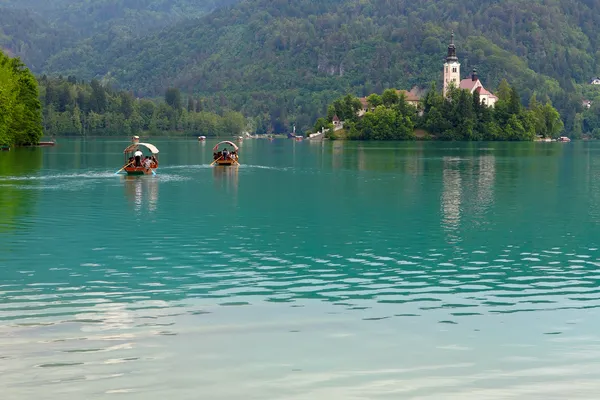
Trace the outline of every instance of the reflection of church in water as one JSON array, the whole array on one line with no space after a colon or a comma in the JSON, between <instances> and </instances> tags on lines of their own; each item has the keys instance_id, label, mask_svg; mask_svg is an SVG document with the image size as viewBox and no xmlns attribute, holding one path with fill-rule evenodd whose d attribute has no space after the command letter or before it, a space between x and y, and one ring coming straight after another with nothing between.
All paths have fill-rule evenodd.
<instances>
[{"instance_id":1,"label":"reflection of church in water","mask_svg":"<svg viewBox=\"0 0 600 400\"><path fill-rule=\"evenodd\" d=\"M462 158L447 156L443 158L443 186L441 198L441 225L446 234L447 243L455 243L461 241L460 228L465 218L474 219L479 219L484 217L487 211L494 203L495 165L495 155L486 154L466 160ZM473 186L475 190L464 189ZM466 163L471 164L465 167Z\"/></svg>"}]
</instances>

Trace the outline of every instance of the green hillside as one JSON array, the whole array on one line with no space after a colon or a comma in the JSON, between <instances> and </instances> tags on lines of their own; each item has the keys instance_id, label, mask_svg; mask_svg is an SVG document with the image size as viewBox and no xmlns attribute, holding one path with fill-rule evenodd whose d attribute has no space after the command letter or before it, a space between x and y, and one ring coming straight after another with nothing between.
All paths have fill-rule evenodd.
<instances>
[{"instance_id":1,"label":"green hillside","mask_svg":"<svg viewBox=\"0 0 600 400\"><path fill-rule=\"evenodd\" d=\"M186 19L199 17L238 0L46 0L0 0L0 48L23 59L35 72L41 72L50 57L68 49L78 53L90 46L101 53L109 45L123 41L133 40L141 35L146 35Z\"/></svg>"},{"instance_id":2,"label":"green hillside","mask_svg":"<svg viewBox=\"0 0 600 400\"><path fill-rule=\"evenodd\" d=\"M454 30L464 73L476 66L486 85L494 89L504 77L518 88L525 102L535 90L539 99L548 95L566 119L567 130L571 127L576 113L581 111L581 99L577 85L585 83L598 72L598 37L595 27L600 25L600 2L576 0L510 0L499 2L494 0L440 1L426 0L418 2L379 0L298 0L294 1L246 0L230 8L222 8L200 19L184 21L143 39L121 43L95 43L66 52L52 58L45 69L49 72L62 72L86 78L110 76L113 82L144 95L160 94L169 85L212 98L215 107L239 108L249 115L270 114L270 122L276 130L285 130L293 121L305 128L310 125L332 99L346 92L364 95L390 87L407 88L416 85L426 87L430 82L439 80L443 55L450 31Z\"/></svg>"},{"instance_id":3,"label":"green hillside","mask_svg":"<svg viewBox=\"0 0 600 400\"><path fill-rule=\"evenodd\" d=\"M547 96L562 114L568 132L584 118L581 102L587 82L595 75L600 75L597 26L600 26L600 0L467 0L460 2L444 0L423 0L418 2L402 0L243 0L235 5L221 8L201 18L181 20L159 31L131 39L124 35L114 38L107 34L88 39L55 54L47 60L43 69L48 74L74 75L81 79L100 79L143 96L159 96L170 86L179 87L183 92L205 97L205 103L211 110L237 109L254 118L258 130L286 131L295 122L302 130L312 125L317 117L324 114L328 103L343 94L350 93L360 96L390 88L428 87L432 80L440 83L442 61L450 31L454 31L464 76L475 66L486 86L494 91L504 77L517 88L525 104L534 92L542 102ZM138 1L133 3L173 4L182 2ZM126 4L125 0L106 1L100 3ZM120 20L116 17L105 19L109 23ZM70 0L77 4L90 2ZM37 4L43 0L27 0Z\"/></svg>"}]
</instances>

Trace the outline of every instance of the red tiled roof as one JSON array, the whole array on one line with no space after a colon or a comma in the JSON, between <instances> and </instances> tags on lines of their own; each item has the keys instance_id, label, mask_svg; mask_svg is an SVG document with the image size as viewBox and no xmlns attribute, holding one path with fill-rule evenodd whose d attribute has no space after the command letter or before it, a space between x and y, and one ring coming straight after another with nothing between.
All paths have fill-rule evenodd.
<instances>
[{"instance_id":1,"label":"red tiled roof","mask_svg":"<svg viewBox=\"0 0 600 400\"><path fill-rule=\"evenodd\" d=\"M483 95L487 95L492 98L497 98L495 95L488 91L484 88L483 87L479 87L475 90L478 94Z\"/></svg>"},{"instance_id":2,"label":"red tiled roof","mask_svg":"<svg viewBox=\"0 0 600 400\"><path fill-rule=\"evenodd\" d=\"M474 81L470 78L468 78L461 80L461 81L458 88L467 90L472 91L479 81L479 79L478 79Z\"/></svg>"},{"instance_id":3,"label":"red tiled roof","mask_svg":"<svg viewBox=\"0 0 600 400\"><path fill-rule=\"evenodd\" d=\"M332 120L335 122L339 122L340 120L338 116L336 115L334 115Z\"/></svg>"},{"instance_id":4,"label":"red tiled roof","mask_svg":"<svg viewBox=\"0 0 600 400\"><path fill-rule=\"evenodd\" d=\"M397 90L397 94L399 95L404 94L406 99L406 101L412 102L416 102L420 101L420 98L415 94L406 90Z\"/></svg>"},{"instance_id":5,"label":"red tiled roof","mask_svg":"<svg viewBox=\"0 0 600 400\"><path fill-rule=\"evenodd\" d=\"M364 109L368 108L368 102L366 97L363 97L359 98L359 99Z\"/></svg>"}]
</instances>

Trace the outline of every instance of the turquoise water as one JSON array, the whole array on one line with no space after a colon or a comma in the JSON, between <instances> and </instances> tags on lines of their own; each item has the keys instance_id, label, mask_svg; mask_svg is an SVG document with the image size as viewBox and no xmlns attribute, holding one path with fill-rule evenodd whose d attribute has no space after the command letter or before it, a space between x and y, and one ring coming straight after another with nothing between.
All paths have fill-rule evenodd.
<instances>
[{"instance_id":1,"label":"turquoise water","mask_svg":"<svg viewBox=\"0 0 600 400\"><path fill-rule=\"evenodd\" d=\"M248 140L241 145L239 168L211 168L213 142L157 141L161 163L156 176L126 178L113 173L122 166L125 141L115 140L61 141L55 148L23 149L0 154L0 388L3 399L400 399L596 399L600 390L600 143L330 143Z\"/></svg>"}]
</instances>

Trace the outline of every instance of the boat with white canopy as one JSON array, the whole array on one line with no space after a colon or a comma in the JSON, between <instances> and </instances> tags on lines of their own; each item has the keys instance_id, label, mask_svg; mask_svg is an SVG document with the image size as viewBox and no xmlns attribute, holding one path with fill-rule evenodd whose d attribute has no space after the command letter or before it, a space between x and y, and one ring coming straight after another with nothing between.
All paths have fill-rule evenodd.
<instances>
[{"instance_id":1,"label":"boat with white canopy","mask_svg":"<svg viewBox=\"0 0 600 400\"><path fill-rule=\"evenodd\" d=\"M230 141L222 141L217 144L213 149L213 157L214 161L210 165L229 166L240 165L239 162L238 146L234 143Z\"/></svg>"},{"instance_id":2,"label":"boat with white canopy","mask_svg":"<svg viewBox=\"0 0 600 400\"><path fill-rule=\"evenodd\" d=\"M134 142L124 150L125 160L125 165L117 173L123 170L129 175L145 175L156 174L155 171L158 167L159 164L158 159L158 155L159 151L157 147L149 143Z\"/></svg>"}]
</instances>

